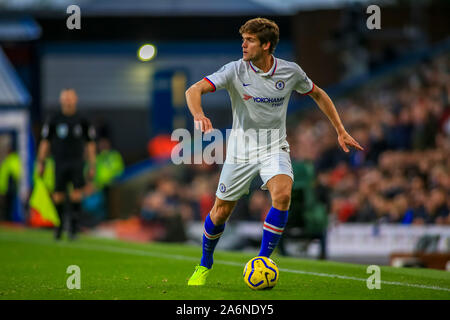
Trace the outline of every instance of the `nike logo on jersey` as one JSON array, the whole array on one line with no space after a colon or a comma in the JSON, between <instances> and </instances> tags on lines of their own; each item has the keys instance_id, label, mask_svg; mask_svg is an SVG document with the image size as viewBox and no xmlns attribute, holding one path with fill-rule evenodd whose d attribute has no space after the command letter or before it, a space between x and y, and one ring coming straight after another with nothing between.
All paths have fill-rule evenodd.
<instances>
[{"instance_id":1,"label":"nike logo on jersey","mask_svg":"<svg viewBox=\"0 0 450 320\"><path fill-rule=\"evenodd\" d=\"M246 86L252 85L249 83L243 83L244 88Z\"/></svg>"}]
</instances>

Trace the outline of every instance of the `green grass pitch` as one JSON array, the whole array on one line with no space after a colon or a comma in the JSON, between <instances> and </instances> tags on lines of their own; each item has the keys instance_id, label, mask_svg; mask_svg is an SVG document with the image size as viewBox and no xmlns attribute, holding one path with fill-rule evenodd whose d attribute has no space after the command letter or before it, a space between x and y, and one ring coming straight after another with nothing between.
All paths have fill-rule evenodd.
<instances>
[{"instance_id":1,"label":"green grass pitch","mask_svg":"<svg viewBox=\"0 0 450 320\"><path fill-rule=\"evenodd\" d=\"M393 299L397 300L410 299L450 299L450 272L426 269L381 267L381 288L369 290L365 280L371 275L367 273L367 265L361 265L282 257L275 254L271 257L280 267L280 277L277 285L273 290L263 291L252 291L245 284L242 278L242 273L245 263L256 254L236 252L217 251L215 255L215 263L207 285L203 287L188 287L187 282L201 256L201 247L178 244L154 243L143 244L96 238L82 235L79 240L72 242L65 240L59 242L53 241L52 232L48 230L15 229L0 227L0 300L15 299L96 299L119 300L125 299L176 300L207 300L211 299L224 300L261 300L360 299L368 300ZM66 272L69 265L76 265L80 267L80 289L68 289L66 283L70 275Z\"/></svg>"}]
</instances>

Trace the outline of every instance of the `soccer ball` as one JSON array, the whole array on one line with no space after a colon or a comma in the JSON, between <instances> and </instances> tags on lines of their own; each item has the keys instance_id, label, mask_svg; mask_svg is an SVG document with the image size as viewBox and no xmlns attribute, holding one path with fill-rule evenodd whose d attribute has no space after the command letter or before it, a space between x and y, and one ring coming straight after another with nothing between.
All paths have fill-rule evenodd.
<instances>
[{"instance_id":1,"label":"soccer ball","mask_svg":"<svg viewBox=\"0 0 450 320\"><path fill-rule=\"evenodd\" d=\"M248 261L244 269L243 273L244 281L250 288L254 290L271 289L276 285L279 277L279 271L277 266L274 261L269 258L262 256L257 256Z\"/></svg>"}]
</instances>

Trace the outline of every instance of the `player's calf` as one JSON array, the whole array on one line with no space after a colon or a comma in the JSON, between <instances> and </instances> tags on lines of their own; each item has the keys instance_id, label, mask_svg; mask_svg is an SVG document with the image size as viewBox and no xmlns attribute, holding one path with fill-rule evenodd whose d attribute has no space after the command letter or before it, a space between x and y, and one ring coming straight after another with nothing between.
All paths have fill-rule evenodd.
<instances>
[{"instance_id":1,"label":"player's calf","mask_svg":"<svg viewBox=\"0 0 450 320\"><path fill-rule=\"evenodd\" d=\"M220 199L216 197L216 199L213 208L211 209L210 216L212 222L216 225L221 225L225 223L227 221L231 214L235 206L236 202L237 201L228 201Z\"/></svg>"},{"instance_id":2,"label":"player's calf","mask_svg":"<svg viewBox=\"0 0 450 320\"><path fill-rule=\"evenodd\" d=\"M269 211L264 222L263 227L263 233L261 247L260 251L259 256L263 256L270 257L273 251L276 247L283 233L286 224L288 219L288 211L283 211L272 207Z\"/></svg>"},{"instance_id":3,"label":"player's calf","mask_svg":"<svg viewBox=\"0 0 450 320\"><path fill-rule=\"evenodd\" d=\"M205 220L204 227L204 232L202 240L202 248L203 248L201 261L200 266L206 267L211 270L213 262L213 254L216 246L225 228L225 224L215 225L212 221L209 213Z\"/></svg>"}]
</instances>

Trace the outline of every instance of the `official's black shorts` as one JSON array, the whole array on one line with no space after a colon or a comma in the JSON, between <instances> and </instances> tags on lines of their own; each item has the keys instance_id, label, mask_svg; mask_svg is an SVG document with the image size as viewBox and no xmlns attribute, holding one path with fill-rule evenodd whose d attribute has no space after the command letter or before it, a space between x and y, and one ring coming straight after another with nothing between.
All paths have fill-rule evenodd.
<instances>
[{"instance_id":1,"label":"official's black shorts","mask_svg":"<svg viewBox=\"0 0 450 320\"><path fill-rule=\"evenodd\" d=\"M67 190L69 183L72 183L74 189L78 189L82 188L85 184L84 173L83 175L84 162L82 161L62 162L64 161L55 161L55 192L64 192Z\"/></svg>"}]
</instances>

